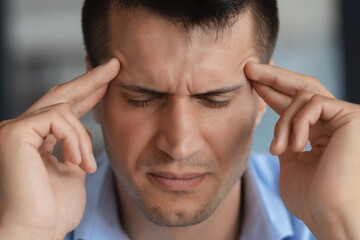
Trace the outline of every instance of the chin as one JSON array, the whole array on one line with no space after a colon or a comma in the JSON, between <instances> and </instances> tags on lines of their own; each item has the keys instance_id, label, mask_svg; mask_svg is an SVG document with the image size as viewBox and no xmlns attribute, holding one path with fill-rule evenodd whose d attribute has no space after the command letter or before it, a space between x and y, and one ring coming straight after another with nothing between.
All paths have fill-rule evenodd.
<instances>
[{"instance_id":1,"label":"chin","mask_svg":"<svg viewBox=\"0 0 360 240\"><path fill-rule=\"evenodd\" d=\"M183 227L195 225L200 223L204 221L210 217L217 207L218 203L210 202L198 207L184 205L176 206L180 204L170 204L173 206L164 210L164 207L154 206L140 206L141 210L148 220L155 224L160 226L171 227Z\"/></svg>"},{"instance_id":2,"label":"chin","mask_svg":"<svg viewBox=\"0 0 360 240\"><path fill-rule=\"evenodd\" d=\"M148 220L157 225L168 227L184 227L198 224L209 218L215 211L222 199L220 198L217 189L211 196L207 196L202 199L194 199L184 193L179 193L172 196L158 196L154 198L150 196L145 196L145 193L138 193L135 203L141 210Z\"/></svg>"}]
</instances>

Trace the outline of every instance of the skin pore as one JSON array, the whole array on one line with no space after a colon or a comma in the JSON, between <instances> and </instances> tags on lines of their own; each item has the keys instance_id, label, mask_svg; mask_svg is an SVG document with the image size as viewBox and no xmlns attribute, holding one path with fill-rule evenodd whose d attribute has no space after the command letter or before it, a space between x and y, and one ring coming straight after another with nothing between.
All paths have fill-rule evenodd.
<instances>
[{"instance_id":1,"label":"skin pore","mask_svg":"<svg viewBox=\"0 0 360 240\"><path fill-rule=\"evenodd\" d=\"M258 124L265 109L265 105L252 88L244 73L244 67L247 61L259 61L254 52L251 14L247 10L231 28L226 30L217 40L215 31L196 28L187 33L181 26L141 9L134 8L130 10L121 9L112 11L110 21L110 43L112 55L120 60L121 68L119 75L111 82L107 93L95 110L96 117L102 126L110 162L116 177L122 222L127 233L133 239L236 239L239 233L240 179L245 170L250 152L254 127ZM164 174L180 176L195 175L199 182L192 187L176 190L168 187L156 180L159 174L164 182Z\"/></svg>"}]
</instances>

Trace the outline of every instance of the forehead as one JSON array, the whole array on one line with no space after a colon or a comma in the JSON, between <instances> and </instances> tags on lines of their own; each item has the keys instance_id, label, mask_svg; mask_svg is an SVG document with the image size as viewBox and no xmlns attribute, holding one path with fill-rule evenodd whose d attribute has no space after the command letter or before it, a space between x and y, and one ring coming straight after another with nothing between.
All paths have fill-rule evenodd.
<instances>
[{"instance_id":1,"label":"forehead","mask_svg":"<svg viewBox=\"0 0 360 240\"><path fill-rule=\"evenodd\" d=\"M183 81L185 79L197 79L200 83L202 78L208 81L212 78L216 79L221 78L231 79L231 75L238 75L242 72L244 63L249 60L255 60L255 54L252 18L248 10L229 28L219 35L217 31L196 27L187 32L182 26L175 24L167 19L149 12L140 8L133 8L131 9L119 9L112 11L110 19L110 26L111 40L110 44L112 53L119 58L122 65L122 74L124 78L141 79L145 81L162 81L181 77ZM144 76L150 78L145 80Z\"/></svg>"}]
</instances>

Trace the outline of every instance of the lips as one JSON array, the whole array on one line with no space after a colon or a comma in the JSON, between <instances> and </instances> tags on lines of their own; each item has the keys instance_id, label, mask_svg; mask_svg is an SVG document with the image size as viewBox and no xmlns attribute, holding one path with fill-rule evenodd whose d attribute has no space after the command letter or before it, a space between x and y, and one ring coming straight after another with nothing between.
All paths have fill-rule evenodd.
<instances>
[{"instance_id":1,"label":"lips","mask_svg":"<svg viewBox=\"0 0 360 240\"><path fill-rule=\"evenodd\" d=\"M188 191L193 189L197 187L204 179L206 175L207 174L193 173L189 173L179 174L168 172L153 172L155 173L150 173L148 174L151 179L152 180L163 188L167 190L174 191Z\"/></svg>"}]
</instances>

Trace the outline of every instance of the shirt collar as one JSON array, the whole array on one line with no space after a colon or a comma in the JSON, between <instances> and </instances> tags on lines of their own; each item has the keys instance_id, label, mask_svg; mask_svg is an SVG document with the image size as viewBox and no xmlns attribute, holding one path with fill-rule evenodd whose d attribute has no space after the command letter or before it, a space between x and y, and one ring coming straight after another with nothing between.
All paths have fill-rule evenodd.
<instances>
[{"instance_id":1,"label":"shirt collar","mask_svg":"<svg viewBox=\"0 0 360 240\"><path fill-rule=\"evenodd\" d=\"M243 176L244 186L242 201L244 201L241 235L239 240L252 239L274 239L279 240L293 235L292 227L290 217L278 194L269 184L269 181L273 181L276 179L270 179L275 173L266 175L266 170L260 165L256 163L259 157L250 156L248 168ZM118 216L119 210L117 204L115 187L113 175L105 152L98 159L98 170L93 176L87 177L86 181L87 197L87 204L82 221L73 233L73 239L77 240L114 239L129 240L129 238L123 230Z\"/></svg>"},{"instance_id":2,"label":"shirt collar","mask_svg":"<svg viewBox=\"0 0 360 240\"><path fill-rule=\"evenodd\" d=\"M129 240L126 234L122 228L118 214L119 213L118 208L115 188L114 177L110 167L106 153L103 153L98 159L97 157L98 168L97 172L91 176L87 177L86 181L87 197L87 202L83 218L81 222L74 232L74 240L94 240L101 239L106 240L110 239Z\"/></svg>"},{"instance_id":3,"label":"shirt collar","mask_svg":"<svg viewBox=\"0 0 360 240\"><path fill-rule=\"evenodd\" d=\"M278 192L278 166L276 160L266 157L262 154L251 154L249 161L248 167L243 177L244 183L244 195L242 199L245 203L244 215L241 239L269 239L280 240L294 235L291 219L290 215L283 203Z\"/></svg>"}]
</instances>

